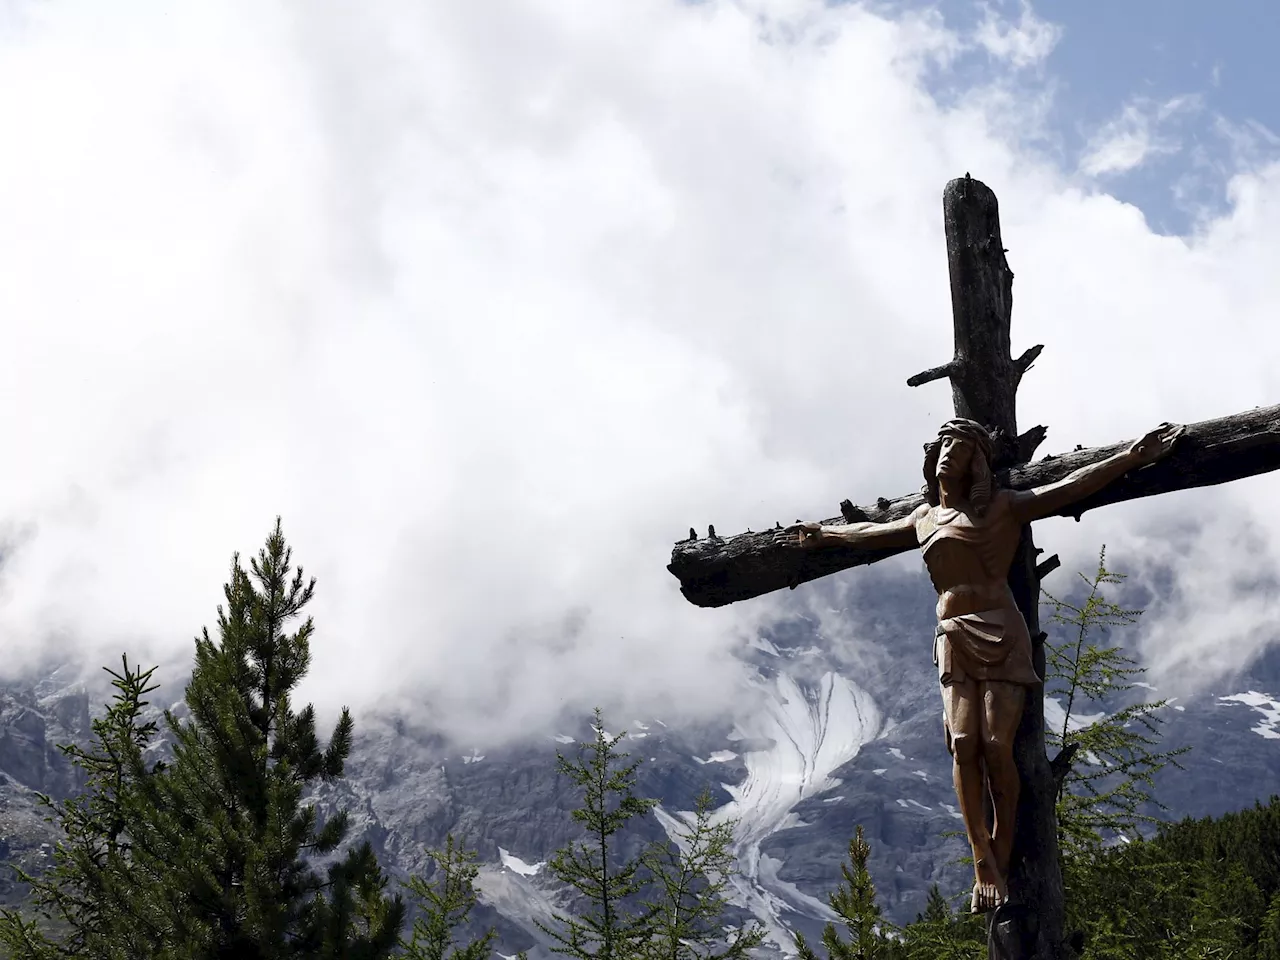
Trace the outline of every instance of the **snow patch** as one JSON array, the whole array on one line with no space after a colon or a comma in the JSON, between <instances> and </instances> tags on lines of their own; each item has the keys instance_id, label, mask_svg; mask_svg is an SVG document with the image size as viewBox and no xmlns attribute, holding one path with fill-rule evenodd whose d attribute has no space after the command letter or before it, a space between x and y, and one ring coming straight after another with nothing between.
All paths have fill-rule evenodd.
<instances>
[{"instance_id":1,"label":"snow patch","mask_svg":"<svg viewBox=\"0 0 1280 960\"><path fill-rule=\"evenodd\" d=\"M925 781L929 780L928 776L924 770L916 770L911 772L918 777Z\"/></svg>"},{"instance_id":2,"label":"snow patch","mask_svg":"<svg viewBox=\"0 0 1280 960\"><path fill-rule=\"evenodd\" d=\"M882 776L887 772L887 768L877 768L872 771L873 775Z\"/></svg>"},{"instance_id":3,"label":"snow patch","mask_svg":"<svg viewBox=\"0 0 1280 960\"><path fill-rule=\"evenodd\" d=\"M566 735L555 735L554 740L562 744L571 744L575 742L574 738Z\"/></svg>"},{"instance_id":4,"label":"snow patch","mask_svg":"<svg viewBox=\"0 0 1280 960\"><path fill-rule=\"evenodd\" d=\"M896 802L901 807L905 809L909 809L909 805L907 801L902 798L898 798Z\"/></svg>"},{"instance_id":5,"label":"snow patch","mask_svg":"<svg viewBox=\"0 0 1280 960\"><path fill-rule=\"evenodd\" d=\"M931 812L932 808L917 801L913 799L908 799L908 803L922 810L926 811Z\"/></svg>"},{"instance_id":6,"label":"snow patch","mask_svg":"<svg viewBox=\"0 0 1280 960\"><path fill-rule=\"evenodd\" d=\"M1262 715L1262 720L1251 728L1253 732L1267 739L1280 739L1280 732L1277 728L1280 724L1280 703L1267 694L1251 690L1247 692L1221 697L1220 701L1226 703L1240 703L1252 708Z\"/></svg>"},{"instance_id":7,"label":"snow patch","mask_svg":"<svg viewBox=\"0 0 1280 960\"><path fill-rule=\"evenodd\" d=\"M1056 697L1044 697L1044 717L1046 729L1061 731L1066 717L1066 710ZM1068 725L1069 731L1077 731L1089 726L1105 718L1106 712L1100 712L1095 714L1084 714L1074 713Z\"/></svg>"},{"instance_id":8,"label":"snow patch","mask_svg":"<svg viewBox=\"0 0 1280 960\"><path fill-rule=\"evenodd\" d=\"M701 765L713 763L723 763L728 762L737 758L738 754L731 751L723 750L714 752L705 760L695 756L693 759Z\"/></svg>"},{"instance_id":9,"label":"snow patch","mask_svg":"<svg viewBox=\"0 0 1280 960\"><path fill-rule=\"evenodd\" d=\"M545 862L540 862L536 864L530 864L511 854L506 849L499 847L498 849L501 861L504 867L522 876L535 876L545 866Z\"/></svg>"},{"instance_id":10,"label":"snow patch","mask_svg":"<svg viewBox=\"0 0 1280 960\"><path fill-rule=\"evenodd\" d=\"M951 817L958 819L963 819L963 815L959 812L955 806L944 802L941 805Z\"/></svg>"},{"instance_id":11,"label":"snow patch","mask_svg":"<svg viewBox=\"0 0 1280 960\"><path fill-rule=\"evenodd\" d=\"M520 925L533 936L539 931L534 921L552 925L558 908L536 885L536 881L531 878L492 864L481 864L478 868L475 884L480 900L500 913Z\"/></svg>"},{"instance_id":12,"label":"snow patch","mask_svg":"<svg viewBox=\"0 0 1280 960\"><path fill-rule=\"evenodd\" d=\"M484 759L484 755L480 755L474 751L471 755L462 757L463 764L468 764L480 762Z\"/></svg>"},{"instance_id":13,"label":"snow patch","mask_svg":"<svg viewBox=\"0 0 1280 960\"><path fill-rule=\"evenodd\" d=\"M899 748L894 747L889 749L889 753L896 758L900 760L904 760L906 759L903 753Z\"/></svg>"}]
</instances>

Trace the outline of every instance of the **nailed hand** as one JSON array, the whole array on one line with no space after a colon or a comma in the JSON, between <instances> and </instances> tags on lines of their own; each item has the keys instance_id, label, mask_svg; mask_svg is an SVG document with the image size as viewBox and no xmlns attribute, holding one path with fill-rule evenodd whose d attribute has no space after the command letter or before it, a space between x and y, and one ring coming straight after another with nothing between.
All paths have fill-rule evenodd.
<instances>
[{"instance_id":1,"label":"nailed hand","mask_svg":"<svg viewBox=\"0 0 1280 960\"><path fill-rule=\"evenodd\" d=\"M1169 454L1177 440L1186 431L1184 426L1165 422L1159 425L1130 446L1128 453L1140 466L1156 462Z\"/></svg>"},{"instance_id":2,"label":"nailed hand","mask_svg":"<svg viewBox=\"0 0 1280 960\"><path fill-rule=\"evenodd\" d=\"M823 530L821 522L803 522L790 525L775 535L775 542L804 547L811 547L819 545L823 539Z\"/></svg>"}]
</instances>

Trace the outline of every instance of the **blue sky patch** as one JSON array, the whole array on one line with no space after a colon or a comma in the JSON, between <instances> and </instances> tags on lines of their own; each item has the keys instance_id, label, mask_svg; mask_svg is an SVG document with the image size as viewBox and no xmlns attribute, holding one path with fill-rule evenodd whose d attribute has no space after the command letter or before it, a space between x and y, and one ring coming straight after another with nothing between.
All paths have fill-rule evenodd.
<instances>
[{"instance_id":1,"label":"blue sky patch","mask_svg":"<svg viewBox=\"0 0 1280 960\"><path fill-rule=\"evenodd\" d=\"M1184 0L1042 0L1030 6L1012 1L982 4L963 0L945 0L937 4L908 3L899 7L938 11L950 28L972 39L995 17L1006 23L1040 21L1052 37L1049 54L1036 63L1019 65L976 45L930 78L931 91L944 102L992 77L993 66L1028 94L1049 96L1045 130L1027 132L1068 171L1074 170L1118 198L1140 207L1153 230L1166 234L1192 233L1199 222L1226 209L1226 183L1234 173L1280 158L1280 107L1274 51L1280 48L1280 5L1271 0L1242 0L1224 5Z\"/></svg>"}]
</instances>

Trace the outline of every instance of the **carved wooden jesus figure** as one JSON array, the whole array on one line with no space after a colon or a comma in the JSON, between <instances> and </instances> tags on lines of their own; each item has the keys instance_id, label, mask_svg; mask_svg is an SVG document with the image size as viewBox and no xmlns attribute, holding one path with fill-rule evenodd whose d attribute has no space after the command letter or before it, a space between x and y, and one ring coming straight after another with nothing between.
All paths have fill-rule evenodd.
<instances>
[{"instance_id":1,"label":"carved wooden jesus figure","mask_svg":"<svg viewBox=\"0 0 1280 960\"><path fill-rule=\"evenodd\" d=\"M1057 482L1023 492L994 487L991 436L980 423L956 418L943 425L936 440L925 447L923 504L908 516L888 523L796 524L782 533L787 540L810 549L833 543L875 549L918 544L938 596L934 660L938 667L947 747L953 758L954 785L973 854L975 877L971 903L974 913L993 909L1008 900L1007 882L1020 784L1012 750L1027 691L1043 682L1033 667L1030 635L1007 581L1023 525L1052 514L1095 493L1130 470L1155 462L1170 452L1183 427L1164 423L1120 453L1079 469ZM984 809L984 789L990 793L994 817L989 830Z\"/></svg>"}]
</instances>

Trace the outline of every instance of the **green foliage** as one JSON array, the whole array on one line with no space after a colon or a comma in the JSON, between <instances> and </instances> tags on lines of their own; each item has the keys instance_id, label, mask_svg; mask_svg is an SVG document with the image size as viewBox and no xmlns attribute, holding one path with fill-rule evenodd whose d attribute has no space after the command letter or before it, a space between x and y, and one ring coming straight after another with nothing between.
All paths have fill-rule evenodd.
<instances>
[{"instance_id":1,"label":"green foliage","mask_svg":"<svg viewBox=\"0 0 1280 960\"><path fill-rule=\"evenodd\" d=\"M618 835L629 821L648 812L656 802L638 797L635 792L637 762L625 763L629 755L616 749L625 734L607 737L600 709L594 713L595 741L588 747L579 747L577 760L571 761L558 753L558 768L583 794L582 806L572 811L572 818L583 827L586 839L570 843L555 854L549 864L550 873L584 899L587 909L578 915L556 914L554 927L535 920L539 928L555 942L554 952L584 960L620 960L643 954L658 908L648 904L637 910L629 905L645 891L642 856L618 862Z\"/></svg>"},{"instance_id":2,"label":"green foliage","mask_svg":"<svg viewBox=\"0 0 1280 960\"><path fill-rule=\"evenodd\" d=\"M1077 719L1089 705L1110 704L1129 693L1145 670L1117 645L1104 645L1091 638L1096 631L1133 624L1143 611L1123 608L1104 597L1103 587L1122 583L1124 575L1106 569L1104 548L1100 551L1098 566L1092 578L1079 574L1088 591L1079 605L1044 594L1053 608L1051 620L1070 631L1064 643L1045 642L1047 665L1046 696L1058 696L1064 700L1064 718L1060 727L1045 730L1049 751L1064 751L1068 764L1061 786L1058 804L1059 841L1065 857L1082 854L1112 835L1136 839L1138 824L1157 822L1144 808L1160 808L1151 795L1154 775L1168 765L1178 766L1177 759L1187 748L1159 751L1159 711L1167 705L1165 700L1135 702L1079 726Z\"/></svg>"},{"instance_id":3,"label":"green foliage","mask_svg":"<svg viewBox=\"0 0 1280 960\"><path fill-rule=\"evenodd\" d=\"M843 883L829 897L830 905L845 927L847 939L842 938L834 923L826 923L821 940L831 960L888 960L899 955L896 942L889 935L892 927L883 919L867 864L871 848L865 839L862 826L858 825L849 845L849 860L841 865ZM797 953L802 960L818 960L817 955L801 934L796 934Z\"/></svg>"},{"instance_id":4,"label":"green foliage","mask_svg":"<svg viewBox=\"0 0 1280 960\"><path fill-rule=\"evenodd\" d=\"M569 777L582 796L582 805L571 813L586 835L558 851L549 864L550 873L575 893L582 911L555 916L555 927L537 924L555 942L554 951L579 960L742 960L764 940L764 929L756 923L740 930L722 926L727 905L725 893L734 863L732 848L734 821L715 821L711 794L705 790L697 800L693 819L677 829L671 841L650 844L636 858L621 859L622 832L634 819L648 813L657 802L636 795L636 771L640 765L616 747L627 734L607 736L600 709L594 713L595 741L579 748L576 762L558 755L559 771Z\"/></svg>"},{"instance_id":5,"label":"green foliage","mask_svg":"<svg viewBox=\"0 0 1280 960\"><path fill-rule=\"evenodd\" d=\"M279 521L248 572L234 558L215 642L206 629L196 641L195 667L184 698L192 716L185 722L166 711L166 724L173 741L173 762L148 768L143 757L157 726L140 720L151 671L114 674L118 694L106 717L94 724L94 741L86 752L70 746L65 750L88 775L88 791L55 811L65 839L59 844L51 876L35 882L37 903L46 919L61 920L68 933L54 937L10 913L0 924L0 937L21 960L58 957L175 960L286 958L373 960L392 954L405 915L402 899L386 894L387 880L367 843L352 849L322 872L312 867L313 859L336 853L347 834L347 818L342 812L319 824L314 805L301 802L305 788L342 777L351 742L352 720L344 709L326 748L319 745L312 706L294 710L290 694L310 666L310 617L292 635L284 630L312 598L314 583L293 570Z\"/></svg>"},{"instance_id":6,"label":"green foliage","mask_svg":"<svg viewBox=\"0 0 1280 960\"><path fill-rule=\"evenodd\" d=\"M1216 819L1185 819L1177 823L1161 825L1155 841L1173 858L1183 861L1229 862L1239 864L1269 899L1280 891L1280 797L1272 796L1266 806L1259 802L1251 808L1226 814Z\"/></svg>"},{"instance_id":7,"label":"green foliage","mask_svg":"<svg viewBox=\"0 0 1280 960\"><path fill-rule=\"evenodd\" d=\"M953 911L935 883L930 889L926 906L913 922L902 929L902 952L908 960L984 960L988 952L983 917L967 912L958 914Z\"/></svg>"},{"instance_id":8,"label":"green foliage","mask_svg":"<svg viewBox=\"0 0 1280 960\"><path fill-rule=\"evenodd\" d=\"M475 854L455 846L454 838L449 834L444 851L428 851L440 875L431 884L416 875L408 880L409 892L422 907L422 914L414 920L410 940L401 942L404 951L397 956L402 960L488 960L496 933L492 928L466 946L455 946L456 930L465 924L477 901L473 883L479 871L475 864Z\"/></svg>"},{"instance_id":9,"label":"green foliage","mask_svg":"<svg viewBox=\"0 0 1280 960\"><path fill-rule=\"evenodd\" d=\"M345 811L319 824L315 806L301 801L307 786L342 778L354 727L348 710L343 710L325 748L316 735L314 707L293 708L291 693L309 668L313 622L308 616L292 634L285 631L312 599L315 583L291 568L291 556L278 523L247 572L235 557L218 614L219 638L213 641L206 628L196 642L195 667L185 695L191 720L165 715L175 741L173 765L155 785L152 852L165 858L145 864L154 878L149 892L168 927L168 940L191 957L386 957L396 947L405 909L399 897L387 898L386 881L367 843L356 847L322 873L311 866L312 858L334 853L346 837L348 825Z\"/></svg>"},{"instance_id":10,"label":"green foliage","mask_svg":"<svg viewBox=\"0 0 1280 960\"><path fill-rule=\"evenodd\" d=\"M675 842L655 843L642 857L642 863L658 893L647 901L655 914L643 953L646 960L740 960L763 941L766 930L759 924L733 931L726 942L720 925L727 906L724 894L734 863L732 848L735 821L714 822L711 791L705 790L697 797L693 821L677 832Z\"/></svg>"},{"instance_id":11,"label":"green foliage","mask_svg":"<svg viewBox=\"0 0 1280 960\"><path fill-rule=\"evenodd\" d=\"M1259 927L1259 932L1256 953L1257 960L1280 960L1280 893L1272 896L1265 914Z\"/></svg>"},{"instance_id":12,"label":"green foliage","mask_svg":"<svg viewBox=\"0 0 1280 960\"><path fill-rule=\"evenodd\" d=\"M1102 914L1090 957L1124 956L1118 949L1105 953L1103 949L1118 940L1123 946L1128 927L1149 931L1183 947L1181 955L1172 951L1158 956L1251 956L1262 960L1280 956L1280 797L1272 797L1269 803L1222 816L1162 825L1151 840L1105 851L1094 860L1090 886L1080 888L1084 908Z\"/></svg>"},{"instance_id":13,"label":"green foliage","mask_svg":"<svg viewBox=\"0 0 1280 960\"><path fill-rule=\"evenodd\" d=\"M147 695L158 687L150 683L154 668L143 671L131 667L124 656L120 673L107 669L116 691L104 717L94 720L89 748L69 744L59 748L86 776L86 788L82 795L56 803L44 794L38 800L50 812L47 821L57 825L65 838L54 848L52 869L38 877L17 869L20 879L31 887L31 918L11 909L0 914L0 943L11 957L33 960L58 957L103 958L147 955L147 924L130 895L129 863L132 844L131 824L135 824L142 780L162 770L162 764L148 770L143 758L157 731L157 723L142 720Z\"/></svg>"},{"instance_id":14,"label":"green foliage","mask_svg":"<svg viewBox=\"0 0 1280 960\"><path fill-rule=\"evenodd\" d=\"M1091 705L1122 703L1144 670L1117 646L1093 642L1091 632L1133 624L1142 611L1124 609L1103 596L1103 587L1121 583L1124 577L1107 569L1103 550L1093 578L1080 575L1088 590L1079 606L1046 595L1054 607L1053 620L1072 630L1066 642L1047 645L1050 694L1065 698L1064 722L1046 737L1052 747L1076 750L1073 764L1065 768L1058 808L1068 927L1081 933L1085 960L1126 960L1130 958L1253 957L1274 877L1265 868L1278 849L1273 843L1270 855L1257 853L1270 825L1264 817L1162 826L1154 840L1142 840L1138 827L1159 824L1149 811L1161 809L1150 794L1155 773L1176 761L1186 749L1160 750L1160 711L1166 701L1136 702L1073 730L1073 720ZM1247 836L1254 842L1248 849L1240 841Z\"/></svg>"},{"instance_id":15,"label":"green foliage","mask_svg":"<svg viewBox=\"0 0 1280 960\"><path fill-rule=\"evenodd\" d=\"M1251 956L1255 928L1267 905L1251 876L1237 863L1177 860L1159 841L1136 841L1115 846L1073 861L1068 895L1069 909L1084 935L1084 960L1126 960L1131 957L1160 958Z\"/></svg>"},{"instance_id":16,"label":"green foliage","mask_svg":"<svg viewBox=\"0 0 1280 960\"><path fill-rule=\"evenodd\" d=\"M931 887L925 909L907 926L897 929L883 919L867 864L871 852L862 828L858 826L850 843L848 861L842 864L843 883L828 899L845 928L844 938L833 923L826 924L821 938L829 960L981 960L988 955L984 921L981 915L953 912L937 885ZM801 960L819 960L818 955L802 935L796 934L797 952Z\"/></svg>"}]
</instances>

